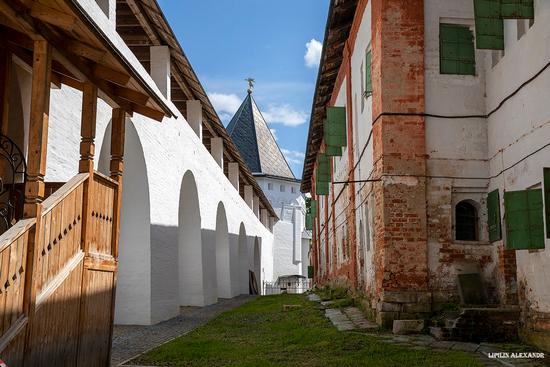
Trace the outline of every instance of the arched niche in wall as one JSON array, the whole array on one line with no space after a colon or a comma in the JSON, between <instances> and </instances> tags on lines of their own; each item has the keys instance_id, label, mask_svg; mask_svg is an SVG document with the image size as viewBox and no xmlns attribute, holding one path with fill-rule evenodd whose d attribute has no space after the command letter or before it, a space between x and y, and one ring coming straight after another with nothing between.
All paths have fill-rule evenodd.
<instances>
[{"instance_id":1,"label":"arched niche in wall","mask_svg":"<svg viewBox=\"0 0 550 367\"><path fill-rule=\"evenodd\" d=\"M250 269L255 275L255 280L256 278L258 292L262 293L261 292L262 286L261 262L261 239L256 236L253 243L252 250L252 255L251 260Z\"/></svg>"},{"instance_id":2,"label":"arched niche in wall","mask_svg":"<svg viewBox=\"0 0 550 367\"><path fill-rule=\"evenodd\" d=\"M231 281L231 262L235 259L232 259L229 239L227 218L225 208L222 202L220 202L217 208L215 241L216 239L216 264L217 284L218 298L229 298L233 297L233 293Z\"/></svg>"},{"instance_id":3,"label":"arched niche in wall","mask_svg":"<svg viewBox=\"0 0 550 367\"><path fill-rule=\"evenodd\" d=\"M238 247L239 273L239 283L240 287L239 290L240 294L249 294L249 278L248 245L248 241L246 231L244 224L241 222L239 229Z\"/></svg>"},{"instance_id":4,"label":"arched niche in wall","mask_svg":"<svg viewBox=\"0 0 550 367\"><path fill-rule=\"evenodd\" d=\"M178 227L178 257L179 279L179 299L180 305L189 306L203 306L211 302L205 298L205 278L206 274L205 263L206 254L204 253L201 230L201 216L197 186L194 175L191 171L187 171L183 177L180 192Z\"/></svg>"},{"instance_id":5,"label":"arched niche in wall","mask_svg":"<svg viewBox=\"0 0 550 367\"><path fill-rule=\"evenodd\" d=\"M117 286L116 291L115 324L151 324L151 257L150 234L150 207L149 184L143 148L137 130L129 118L126 122L124 157L124 168L122 188L122 203L120 229ZM98 170L109 176L111 131L113 123L109 122L106 129L99 157Z\"/></svg>"}]
</instances>

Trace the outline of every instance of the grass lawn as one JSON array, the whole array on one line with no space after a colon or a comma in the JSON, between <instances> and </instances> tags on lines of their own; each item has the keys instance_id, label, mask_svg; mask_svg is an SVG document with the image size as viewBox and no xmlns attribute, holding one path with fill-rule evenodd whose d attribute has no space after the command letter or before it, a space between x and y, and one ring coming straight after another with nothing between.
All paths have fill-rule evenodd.
<instances>
[{"instance_id":1,"label":"grass lawn","mask_svg":"<svg viewBox=\"0 0 550 367\"><path fill-rule=\"evenodd\" d=\"M144 365L175 366L320 366L397 366L401 367L418 366L426 367L463 366L473 367L481 365L473 356L458 352L438 352L426 350L417 350L383 342L375 337L363 335L357 332L338 332L318 309L302 295L276 295L260 297L240 307L222 314L204 326L153 350L132 363ZM288 311L283 311L283 304L300 304L302 307Z\"/></svg>"}]
</instances>

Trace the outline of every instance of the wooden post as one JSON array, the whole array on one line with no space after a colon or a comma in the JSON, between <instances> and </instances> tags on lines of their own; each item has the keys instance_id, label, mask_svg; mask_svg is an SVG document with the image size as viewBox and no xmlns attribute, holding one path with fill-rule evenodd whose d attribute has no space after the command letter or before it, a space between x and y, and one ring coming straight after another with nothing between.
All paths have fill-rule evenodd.
<instances>
[{"instance_id":1,"label":"wooden post","mask_svg":"<svg viewBox=\"0 0 550 367\"><path fill-rule=\"evenodd\" d=\"M51 46L44 40L34 40L32 78L28 157L27 170L28 175L25 190L24 217L29 218L36 217L35 229L30 231L28 246L24 298L24 309L28 318L27 331L25 347L25 364L30 365L34 364L29 359L31 355L29 351L32 326L34 321L37 291L34 266L36 262L43 236L42 221L42 208L41 203L44 196L44 179L46 166L47 139L50 95L51 59Z\"/></svg>"},{"instance_id":2,"label":"wooden post","mask_svg":"<svg viewBox=\"0 0 550 367\"><path fill-rule=\"evenodd\" d=\"M84 83L83 88L82 113L81 126L80 160L79 165L79 172L84 173L88 172L92 176L94 168L95 140L96 131L97 99L98 91L96 87L90 83Z\"/></svg>"},{"instance_id":3,"label":"wooden post","mask_svg":"<svg viewBox=\"0 0 550 367\"><path fill-rule=\"evenodd\" d=\"M9 101L10 82L11 72L11 53L6 49L0 47L0 122L1 126L0 130L3 135L7 135L8 131Z\"/></svg>"},{"instance_id":4,"label":"wooden post","mask_svg":"<svg viewBox=\"0 0 550 367\"><path fill-rule=\"evenodd\" d=\"M36 216L37 210L37 205L42 202L44 195L44 179L46 168L47 138L48 130L48 121L50 97L51 59L51 47L46 40L36 40L34 43L30 117L28 158L27 169L28 176L25 188L25 197L24 216L28 218Z\"/></svg>"},{"instance_id":5,"label":"wooden post","mask_svg":"<svg viewBox=\"0 0 550 367\"><path fill-rule=\"evenodd\" d=\"M111 152L110 173L112 179L118 182L118 186L115 195L114 218L113 222L112 253L116 259L118 256L118 247L120 231L120 214L122 206L122 185L124 166L123 162L125 138L125 128L126 114L124 110L120 109L113 109L112 118Z\"/></svg>"},{"instance_id":6,"label":"wooden post","mask_svg":"<svg viewBox=\"0 0 550 367\"><path fill-rule=\"evenodd\" d=\"M92 220L91 211L91 203L93 199L94 183L94 157L95 147L94 143L96 128L97 102L97 88L93 85L89 83L84 83L83 88L82 110L81 121L81 137L80 150L79 173L88 173L88 180L84 187L83 198L83 207L82 238L81 245L84 252L87 256L88 252L90 239L90 221Z\"/></svg>"}]
</instances>

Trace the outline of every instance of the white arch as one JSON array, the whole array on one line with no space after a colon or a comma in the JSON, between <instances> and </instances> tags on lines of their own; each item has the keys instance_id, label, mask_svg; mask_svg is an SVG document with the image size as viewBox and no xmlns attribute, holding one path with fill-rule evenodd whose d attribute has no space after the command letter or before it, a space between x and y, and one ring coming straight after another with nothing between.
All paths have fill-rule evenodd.
<instances>
[{"instance_id":1,"label":"white arch","mask_svg":"<svg viewBox=\"0 0 550 367\"><path fill-rule=\"evenodd\" d=\"M180 191L178 233L178 259L179 281L179 304L186 306L203 306L216 302L217 298L215 283L216 279L215 272L213 279L209 273L215 269L215 261L212 265L212 251L208 248L207 241L202 240L201 219L198 190L195 177L191 171L187 171L183 177Z\"/></svg>"},{"instance_id":2,"label":"white arch","mask_svg":"<svg viewBox=\"0 0 550 367\"><path fill-rule=\"evenodd\" d=\"M126 124L125 139L123 187L119 248L119 261L116 293L115 316L115 324L151 324L151 261L149 185L145 160L142 146L136 129L130 120ZM99 172L109 175L111 131L112 122L108 123L104 137L98 164Z\"/></svg>"},{"instance_id":3,"label":"white arch","mask_svg":"<svg viewBox=\"0 0 550 367\"><path fill-rule=\"evenodd\" d=\"M241 222L239 230L238 245L238 254L239 264L238 268L239 274L239 290L240 294L249 294L249 279L248 246L248 241L245 228L244 223Z\"/></svg>"},{"instance_id":4,"label":"white arch","mask_svg":"<svg viewBox=\"0 0 550 367\"><path fill-rule=\"evenodd\" d=\"M217 284L218 298L229 298L233 297L231 273L232 252L229 239L228 226L225 208L222 202L219 202L217 209L216 222L216 231L215 235L216 245L216 264Z\"/></svg>"}]
</instances>

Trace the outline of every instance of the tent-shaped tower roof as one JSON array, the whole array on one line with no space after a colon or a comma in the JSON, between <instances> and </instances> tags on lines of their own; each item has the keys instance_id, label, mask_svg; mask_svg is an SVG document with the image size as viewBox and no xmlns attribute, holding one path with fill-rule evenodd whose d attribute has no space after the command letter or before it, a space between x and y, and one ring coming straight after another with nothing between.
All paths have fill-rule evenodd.
<instances>
[{"instance_id":1,"label":"tent-shaped tower roof","mask_svg":"<svg viewBox=\"0 0 550 367\"><path fill-rule=\"evenodd\" d=\"M272 176L290 179L296 179L259 109L252 95L252 90L249 89L248 94L227 127L227 131L254 175L263 175Z\"/></svg>"}]
</instances>

